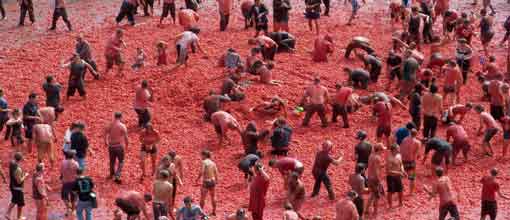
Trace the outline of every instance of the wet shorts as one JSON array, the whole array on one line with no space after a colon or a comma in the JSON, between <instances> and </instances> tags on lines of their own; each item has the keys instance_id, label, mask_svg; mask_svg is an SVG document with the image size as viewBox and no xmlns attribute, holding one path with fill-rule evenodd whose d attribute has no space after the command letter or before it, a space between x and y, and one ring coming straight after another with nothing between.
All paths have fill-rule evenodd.
<instances>
[{"instance_id":1,"label":"wet shorts","mask_svg":"<svg viewBox=\"0 0 510 220\"><path fill-rule=\"evenodd\" d=\"M311 20L315 20L320 18L320 12L306 12L305 15L306 18Z\"/></svg>"},{"instance_id":2,"label":"wet shorts","mask_svg":"<svg viewBox=\"0 0 510 220\"><path fill-rule=\"evenodd\" d=\"M67 183L63 183L62 185L61 194L61 199L66 202L74 202L76 199L76 197L74 193L73 194L73 189L75 185L75 182L71 182Z\"/></svg>"},{"instance_id":3,"label":"wet shorts","mask_svg":"<svg viewBox=\"0 0 510 220\"><path fill-rule=\"evenodd\" d=\"M497 128L489 128L485 130L484 139L483 138L484 143L489 143L493 137L497 134L498 130Z\"/></svg>"},{"instance_id":4,"label":"wet shorts","mask_svg":"<svg viewBox=\"0 0 510 220\"><path fill-rule=\"evenodd\" d=\"M19 190L12 190L11 188L11 195L12 195L11 199L11 203L16 205L20 207L23 207L25 204L24 195L23 191Z\"/></svg>"},{"instance_id":5,"label":"wet shorts","mask_svg":"<svg viewBox=\"0 0 510 220\"><path fill-rule=\"evenodd\" d=\"M141 149L142 154L155 154L157 153L157 149L155 145L147 146L142 144Z\"/></svg>"},{"instance_id":6,"label":"wet shorts","mask_svg":"<svg viewBox=\"0 0 510 220\"><path fill-rule=\"evenodd\" d=\"M431 161L432 164L438 166L440 166L444 158L445 161L445 164L449 164L449 155L447 153L436 151L433 155Z\"/></svg>"},{"instance_id":7,"label":"wet shorts","mask_svg":"<svg viewBox=\"0 0 510 220\"><path fill-rule=\"evenodd\" d=\"M482 200L481 205L481 216L484 217L487 215L489 215L491 219L496 219L497 213L497 202L495 201Z\"/></svg>"},{"instance_id":8,"label":"wet shorts","mask_svg":"<svg viewBox=\"0 0 510 220\"><path fill-rule=\"evenodd\" d=\"M456 91L455 87L453 86L447 86L445 85L443 89L444 93L455 93Z\"/></svg>"},{"instance_id":9,"label":"wet shorts","mask_svg":"<svg viewBox=\"0 0 510 220\"><path fill-rule=\"evenodd\" d=\"M106 60L106 64L108 69L112 68L115 65L119 66L123 64L124 64L124 62L120 53L119 53L115 55L107 55L105 56Z\"/></svg>"},{"instance_id":10,"label":"wet shorts","mask_svg":"<svg viewBox=\"0 0 510 220\"><path fill-rule=\"evenodd\" d=\"M383 135L387 137L389 137L391 134L391 127L387 126L384 126L378 125L376 132L376 136L379 138L383 136Z\"/></svg>"},{"instance_id":11,"label":"wet shorts","mask_svg":"<svg viewBox=\"0 0 510 220\"><path fill-rule=\"evenodd\" d=\"M386 177L387 183L387 192L391 193L402 192L403 192L403 189L402 178L398 176L388 176Z\"/></svg>"},{"instance_id":12,"label":"wet shorts","mask_svg":"<svg viewBox=\"0 0 510 220\"><path fill-rule=\"evenodd\" d=\"M207 180L203 181L203 187L206 189L212 189L216 186L216 182L213 180Z\"/></svg>"},{"instance_id":13,"label":"wet shorts","mask_svg":"<svg viewBox=\"0 0 510 220\"><path fill-rule=\"evenodd\" d=\"M408 175L408 179L411 180L412 180L416 179L416 175L414 171L415 171L416 167L416 161L403 161L404 170L406 171Z\"/></svg>"},{"instance_id":14,"label":"wet shorts","mask_svg":"<svg viewBox=\"0 0 510 220\"><path fill-rule=\"evenodd\" d=\"M290 20L289 19L288 11L280 12L276 12L276 10L273 14L273 21L279 23L286 23Z\"/></svg>"},{"instance_id":15,"label":"wet shorts","mask_svg":"<svg viewBox=\"0 0 510 220\"><path fill-rule=\"evenodd\" d=\"M384 188L380 181L376 179L368 179L368 187L370 191L375 198L379 198L383 196L384 194Z\"/></svg>"}]
</instances>

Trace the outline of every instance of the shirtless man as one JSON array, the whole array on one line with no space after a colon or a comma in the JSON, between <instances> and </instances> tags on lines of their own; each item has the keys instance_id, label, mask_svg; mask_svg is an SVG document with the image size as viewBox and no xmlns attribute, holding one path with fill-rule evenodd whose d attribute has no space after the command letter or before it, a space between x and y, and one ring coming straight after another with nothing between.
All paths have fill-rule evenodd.
<instances>
[{"instance_id":1,"label":"shirtless man","mask_svg":"<svg viewBox=\"0 0 510 220\"><path fill-rule=\"evenodd\" d=\"M443 120L443 122L447 123L454 122L457 124L461 124L465 117L471 110L473 108L472 103L467 103L465 104L460 104L454 105L448 108L447 114L446 116L446 120ZM458 115L460 117L457 119Z\"/></svg>"},{"instance_id":2,"label":"shirtless man","mask_svg":"<svg viewBox=\"0 0 510 220\"><path fill-rule=\"evenodd\" d=\"M232 0L218 0L218 9L220 16L220 31L225 31L229 23L229 18L234 5Z\"/></svg>"},{"instance_id":3,"label":"shirtless man","mask_svg":"<svg viewBox=\"0 0 510 220\"><path fill-rule=\"evenodd\" d=\"M366 90L370 81L370 73L367 71L363 69L359 68L352 69L348 67L344 67L343 70L348 76L348 85L352 85L355 88L360 89L364 89Z\"/></svg>"},{"instance_id":4,"label":"shirtless man","mask_svg":"<svg viewBox=\"0 0 510 220\"><path fill-rule=\"evenodd\" d=\"M495 220L497 217L497 207L498 207L497 203L496 194L503 199L510 200L510 197L506 196L500 192L500 184L496 180L498 173L498 169L492 168L489 176L485 176L479 181L482 185L482 189L481 198L482 202L481 207L481 220L485 220L488 214L491 220Z\"/></svg>"},{"instance_id":5,"label":"shirtless man","mask_svg":"<svg viewBox=\"0 0 510 220\"><path fill-rule=\"evenodd\" d=\"M106 127L104 131L104 136L105 146L108 147L109 155L109 177L114 179L115 182L119 184L121 183L121 172L124 164L125 152L129 145L127 129L125 125L122 121L122 113L118 112L114 112L114 120L108 125ZM116 170L115 167L116 160L118 160L118 166Z\"/></svg>"},{"instance_id":6,"label":"shirtless man","mask_svg":"<svg viewBox=\"0 0 510 220\"><path fill-rule=\"evenodd\" d=\"M414 129L411 130L411 135L405 138L400 145L400 149L404 170L410 182L410 195L414 194L415 187L416 173L416 161L418 157L419 151L421 148L422 143L417 137L418 132Z\"/></svg>"},{"instance_id":7,"label":"shirtless man","mask_svg":"<svg viewBox=\"0 0 510 220\"><path fill-rule=\"evenodd\" d=\"M430 87L429 92L424 94L422 98L422 107L424 118L423 127L424 125L423 132L423 138L431 138L435 136L437 125L437 123L442 111L443 99L441 95L437 94L438 90L437 86L433 83Z\"/></svg>"},{"instance_id":8,"label":"shirtless man","mask_svg":"<svg viewBox=\"0 0 510 220\"><path fill-rule=\"evenodd\" d=\"M211 159L211 152L207 150L204 150L201 152L202 162L201 170L196 180L198 182L202 178L200 203L200 207L205 207L205 201L208 194L210 195L211 199L212 207L213 209L211 215L214 216L216 215L216 207L215 188L218 181L218 170L216 165Z\"/></svg>"},{"instance_id":9,"label":"shirtless man","mask_svg":"<svg viewBox=\"0 0 510 220\"><path fill-rule=\"evenodd\" d=\"M382 137L384 136L385 141L388 146L390 143L390 138L392 127L391 129L392 121L392 107L391 103L387 102L385 102L381 100L382 101L377 101L373 107L373 116L377 117L377 124L376 131L377 141L380 142Z\"/></svg>"},{"instance_id":10,"label":"shirtless man","mask_svg":"<svg viewBox=\"0 0 510 220\"><path fill-rule=\"evenodd\" d=\"M357 198L357 197L362 196L357 194L357 193L353 191L349 191L346 195L346 198L345 198L336 204L336 216L335 220L357 220L361 219L358 213L355 205L353 201Z\"/></svg>"},{"instance_id":11,"label":"shirtless man","mask_svg":"<svg viewBox=\"0 0 510 220\"><path fill-rule=\"evenodd\" d=\"M385 148L382 143L377 143L374 147L374 152L372 152L369 158L367 172L367 177L368 187L370 191L370 196L365 211L365 215L368 215L370 207L373 206L374 210L374 216L377 216L378 210L378 202L381 197L384 196L384 189L382 184L383 160L382 155Z\"/></svg>"},{"instance_id":12,"label":"shirtless man","mask_svg":"<svg viewBox=\"0 0 510 220\"><path fill-rule=\"evenodd\" d=\"M445 78L444 85L444 91L443 89L444 94L443 98L447 105L454 105L460 102L460 91L461 87L463 84L463 77L461 72L454 60L448 60L447 63L442 69ZM447 95L451 93L453 93L454 98L451 100L453 100L450 104L450 102Z\"/></svg>"},{"instance_id":13,"label":"shirtless man","mask_svg":"<svg viewBox=\"0 0 510 220\"><path fill-rule=\"evenodd\" d=\"M223 141L225 138L229 142L230 142L227 136L228 129L229 130L235 130L240 134L238 135L242 136L242 130L240 125L237 121L230 113L223 111L217 111L211 115L211 122L213 125L218 138L219 144L221 146L223 146Z\"/></svg>"},{"instance_id":14,"label":"shirtless man","mask_svg":"<svg viewBox=\"0 0 510 220\"><path fill-rule=\"evenodd\" d=\"M387 196L389 208L392 208L392 197L393 193L398 193L399 203L399 207L403 206L403 189L402 178L408 176L404 169L401 155L399 152L399 145L393 144L390 148L391 152L386 158L386 165L385 163L386 171L387 191L388 192Z\"/></svg>"},{"instance_id":15,"label":"shirtless man","mask_svg":"<svg viewBox=\"0 0 510 220\"><path fill-rule=\"evenodd\" d=\"M174 194L173 200L175 205L175 198L177 194L177 186L183 186L184 171L183 170L183 164L181 156L177 155L175 151L171 149L168 153L170 165L170 176L171 182L173 186L173 196Z\"/></svg>"},{"instance_id":16,"label":"shirtless man","mask_svg":"<svg viewBox=\"0 0 510 220\"><path fill-rule=\"evenodd\" d=\"M502 154L502 158L505 158L508 151L508 147L510 144L510 117L508 114L501 119L501 124L503 132L503 145Z\"/></svg>"},{"instance_id":17,"label":"shirtless man","mask_svg":"<svg viewBox=\"0 0 510 220\"><path fill-rule=\"evenodd\" d=\"M504 95L502 91L502 88L503 82L499 80L491 80L488 85L488 89L487 89L490 99L490 113L494 119L498 120L499 121L504 115L504 108L505 100Z\"/></svg>"},{"instance_id":18,"label":"shirtless man","mask_svg":"<svg viewBox=\"0 0 510 220\"><path fill-rule=\"evenodd\" d=\"M192 28L196 28L196 26L198 22L200 17L199 17L198 13L190 9L180 8L178 13L177 14L177 18L178 16L179 23L184 29L185 30L189 30Z\"/></svg>"},{"instance_id":19,"label":"shirtless man","mask_svg":"<svg viewBox=\"0 0 510 220\"><path fill-rule=\"evenodd\" d=\"M332 100L333 114L331 119L332 123L336 123L337 121L337 115L341 115L343 122L343 128L349 128L348 112L348 102L352 99L351 97L353 92L352 88L347 86L343 86L339 83L337 83L335 87L336 87L336 93Z\"/></svg>"},{"instance_id":20,"label":"shirtless man","mask_svg":"<svg viewBox=\"0 0 510 220\"><path fill-rule=\"evenodd\" d=\"M453 151L452 160L453 165L456 165L456 158L461 149L464 156L465 161L469 160L468 159L468 153L470 149L469 137L468 136L462 125L451 122L449 126L446 131L446 140L449 142L452 144ZM450 138L452 141L450 142Z\"/></svg>"},{"instance_id":21,"label":"shirtless man","mask_svg":"<svg viewBox=\"0 0 510 220\"><path fill-rule=\"evenodd\" d=\"M40 117L40 119L39 119L42 124L47 124L51 126L53 128L54 123L56 119L56 110L54 107L46 106L48 107L43 107L39 108L38 113Z\"/></svg>"},{"instance_id":22,"label":"shirtless man","mask_svg":"<svg viewBox=\"0 0 510 220\"><path fill-rule=\"evenodd\" d=\"M153 187L153 196L154 194L153 203L153 211L154 219L158 219L162 216L168 217L168 214L174 220L173 214L172 216L174 203L173 205L174 198L173 191L173 185L168 181L170 176L169 172L166 170L160 170L157 178L154 182Z\"/></svg>"},{"instance_id":23,"label":"shirtless man","mask_svg":"<svg viewBox=\"0 0 510 220\"><path fill-rule=\"evenodd\" d=\"M33 197L32 197L35 202L36 210L36 220L48 220L48 208L49 204L48 197L48 192L52 190L47 183L44 177L44 171L45 171L43 163L38 163L36 166L35 172L32 179Z\"/></svg>"},{"instance_id":24,"label":"shirtless man","mask_svg":"<svg viewBox=\"0 0 510 220\"><path fill-rule=\"evenodd\" d=\"M147 80L143 80L141 83L140 87L136 89L135 93L134 106L133 104L134 109L137 114L138 118L138 127L140 128L144 128L149 123L151 119L151 115L149 111L150 102L154 101L153 100L153 94L152 90L149 86Z\"/></svg>"},{"instance_id":25,"label":"shirtless man","mask_svg":"<svg viewBox=\"0 0 510 220\"><path fill-rule=\"evenodd\" d=\"M356 192L358 195L353 201L355 205L357 212L361 219L364 213L364 205L363 194L365 194L369 193L369 189L366 186L366 180L363 174L365 171L366 164L359 164L359 162L356 166L355 170L355 174L352 174L349 178L348 182L350 186L352 191Z\"/></svg>"},{"instance_id":26,"label":"shirtless man","mask_svg":"<svg viewBox=\"0 0 510 220\"><path fill-rule=\"evenodd\" d=\"M499 126L493 116L486 112L482 106L479 105L475 107L475 111L480 115L480 121L477 135L480 136L482 133L482 131L485 127L485 132L483 140L483 144L482 144L485 155L489 156L493 156L493 151L490 142L495 135L497 134L500 129Z\"/></svg>"},{"instance_id":27,"label":"shirtless man","mask_svg":"<svg viewBox=\"0 0 510 220\"><path fill-rule=\"evenodd\" d=\"M305 188L304 184L300 179L300 174L295 172L293 172L289 174L289 181L287 197L287 201L291 204L292 204L293 209L298 213L305 199Z\"/></svg>"},{"instance_id":28,"label":"shirtless man","mask_svg":"<svg viewBox=\"0 0 510 220\"><path fill-rule=\"evenodd\" d=\"M211 115L216 112L221 110L222 108L222 103L231 101L231 99L227 96L217 94L217 92L213 90L209 91L209 96L208 96L204 99L203 106L205 112L204 115L204 120L206 121L210 121L211 119Z\"/></svg>"},{"instance_id":29,"label":"shirtless man","mask_svg":"<svg viewBox=\"0 0 510 220\"><path fill-rule=\"evenodd\" d=\"M38 153L37 156L39 163L42 163L43 159L49 155L49 159L51 167L53 167L55 158L53 146L53 141L57 142L56 141L56 137L53 129L51 125L39 123L33 126L33 133L34 143L36 144Z\"/></svg>"},{"instance_id":30,"label":"shirtless man","mask_svg":"<svg viewBox=\"0 0 510 220\"><path fill-rule=\"evenodd\" d=\"M278 169L284 180L284 189L287 189L288 184L289 180L289 175L293 173L296 173L300 175L304 172L304 167L303 163L298 160L294 158L288 157L284 157L277 159L273 159L269 161L269 166L272 168ZM298 208L294 206L295 210L296 209Z\"/></svg>"},{"instance_id":31,"label":"shirtless man","mask_svg":"<svg viewBox=\"0 0 510 220\"><path fill-rule=\"evenodd\" d=\"M136 191L130 191L126 192L119 193L119 196L115 200L115 205L123 211L127 216L127 220L136 220L140 219L140 213L143 213L145 219L149 220L149 213L146 207L146 203L152 201L152 197L149 193L144 195Z\"/></svg>"},{"instance_id":32,"label":"shirtless man","mask_svg":"<svg viewBox=\"0 0 510 220\"><path fill-rule=\"evenodd\" d=\"M442 168L438 166L435 170L435 173L438 178L431 188L424 185L424 190L429 194L431 198L436 197L434 196L439 195L439 220L444 220L449 212L452 220L460 220L459 212L455 200L455 196L453 191L451 182L449 177L445 176Z\"/></svg>"},{"instance_id":33,"label":"shirtless man","mask_svg":"<svg viewBox=\"0 0 510 220\"><path fill-rule=\"evenodd\" d=\"M260 47L261 51L264 61L265 61L269 60L274 61L275 54L277 53L278 49L278 44L271 38L265 35L262 35L248 40L248 44L253 45L257 45L255 46Z\"/></svg>"},{"instance_id":34,"label":"shirtless man","mask_svg":"<svg viewBox=\"0 0 510 220\"><path fill-rule=\"evenodd\" d=\"M354 50L359 49L363 50L368 54L372 54L376 51L370 46L370 43L368 39L364 37L358 36L352 39L347 46L345 53L345 58L348 59L349 59L350 53Z\"/></svg>"},{"instance_id":35,"label":"shirtless man","mask_svg":"<svg viewBox=\"0 0 510 220\"><path fill-rule=\"evenodd\" d=\"M123 75L122 70L123 72L124 62L122 58L122 48L127 48L126 44L123 39L123 37L124 31L121 29L117 29L115 33L110 40L108 40L105 51L106 64L106 68L105 73L106 74L112 69L114 65L118 65L118 75L121 76Z\"/></svg>"},{"instance_id":36,"label":"shirtless man","mask_svg":"<svg viewBox=\"0 0 510 220\"><path fill-rule=\"evenodd\" d=\"M312 56L312 60L315 62L328 62L328 55L332 54L334 51L334 45L333 40L331 36L327 34L323 37L319 37L315 39L313 51L311 52Z\"/></svg>"},{"instance_id":37,"label":"shirtless man","mask_svg":"<svg viewBox=\"0 0 510 220\"><path fill-rule=\"evenodd\" d=\"M249 220L249 216L244 208L240 208L234 213L229 215L224 219L227 220ZM287 219L290 220L294 220L292 219Z\"/></svg>"},{"instance_id":38,"label":"shirtless man","mask_svg":"<svg viewBox=\"0 0 510 220\"><path fill-rule=\"evenodd\" d=\"M322 85L319 77L315 77L312 85L306 88L305 93L300 103L300 106L305 106L306 112L305 116L302 123L302 126L307 127L309 124L311 117L317 112L321 120L322 126L323 128L329 126L326 117L326 105L328 102L329 96L328 89Z\"/></svg>"},{"instance_id":39,"label":"shirtless man","mask_svg":"<svg viewBox=\"0 0 510 220\"><path fill-rule=\"evenodd\" d=\"M145 129L141 132L140 136L141 148L141 168L142 172L141 176L141 180L142 182L145 176L145 164L146 156L149 155L151 156L152 171L149 176L155 175L156 173L156 166L157 150L156 145L160 142L161 138L158 131L154 129L151 123L148 123L145 127Z\"/></svg>"}]
</instances>

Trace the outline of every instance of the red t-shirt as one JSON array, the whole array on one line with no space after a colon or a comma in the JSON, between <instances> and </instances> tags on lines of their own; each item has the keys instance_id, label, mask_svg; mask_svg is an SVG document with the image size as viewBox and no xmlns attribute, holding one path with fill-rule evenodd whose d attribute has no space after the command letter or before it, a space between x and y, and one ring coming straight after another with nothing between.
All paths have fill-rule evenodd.
<instances>
[{"instance_id":1,"label":"red t-shirt","mask_svg":"<svg viewBox=\"0 0 510 220\"><path fill-rule=\"evenodd\" d=\"M347 102L349 97L350 97L353 91L352 88L347 87L343 87L338 91L337 92L335 98L336 103L340 105L346 105Z\"/></svg>"},{"instance_id":2,"label":"red t-shirt","mask_svg":"<svg viewBox=\"0 0 510 220\"><path fill-rule=\"evenodd\" d=\"M333 45L331 42L324 39L316 39L314 43L314 49L312 53L313 61L318 62L327 62L328 59L327 58L328 53L332 53L333 51Z\"/></svg>"},{"instance_id":3,"label":"red t-shirt","mask_svg":"<svg viewBox=\"0 0 510 220\"><path fill-rule=\"evenodd\" d=\"M387 103L383 101L380 101L376 103L373 108L374 112L378 117L378 125L383 126L390 126L391 124L391 104Z\"/></svg>"},{"instance_id":4,"label":"red t-shirt","mask_svg":"<svg viewBox=\"0 0 510 220\"><path fill-rule=\"evenodd\" d=\"M263 176L259 175L256 175L253 180L250 187L250 193L249 206L248 210L255 213L262 213L265 207L265 198L267 191L269 187L269 180L266 180Z\"/></svg>"},{"instance_id":5,"label":"red t-shirt","mask_svg":"<svg viewBox=\"0 0 510 220\"><path fill-rule=\"evenodd\" d=\"M283 173L287 172L292 171L296 168L296 159L288 157L283 157L285 158L280 159L276 162L275 167L278 168L279 172L283 174Z\"/></svg>"},{"instance_id":6,"label":"red t-shirt","mask_svg":"<svg viewBox=\"0 0 510 220\"><path fill-rule=\"evenodd\" d=\"M496 182L495 182L494 178L490 177L491 176L487 176L483 178L482 177L481 183L483 184L482 189L482 193L481 198L482 196L482 201L496 201L496 193L499 189L499 184Z\"/></svg>"}]
</instances>

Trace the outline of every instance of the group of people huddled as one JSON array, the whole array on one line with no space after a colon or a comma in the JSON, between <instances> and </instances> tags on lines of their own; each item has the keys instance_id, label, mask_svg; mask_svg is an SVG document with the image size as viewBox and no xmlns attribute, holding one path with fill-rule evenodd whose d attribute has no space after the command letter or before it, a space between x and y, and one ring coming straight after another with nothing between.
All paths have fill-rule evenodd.
<instances>
[{"instance_id":1,"label":"group of people huddled","mask_svg":"<svg viewBox=\"0 0 510 220\"><path fill-rule=\"evenodd\" d=\"M319 215L309 219L300 212L306 199L305 184L301 177L310 172L315 180L311 197L318 196L321 186L325 186L330 200L336 200L336 220L358 220L378 215L380 198L386 196L388 206L393 208L393 195L397 193L399 205L403 206L404 178L409 179L409 192L412 196L417 191L417 166L426 163L429 152L433 151L431 163L432 184L425 184L422 189L432 197L439 196L439 219L460 219L455 192L448 174L452 165L457 165L457 156L461 151L466 162L473 144L461 122L473 109L479 116L478 136L483 134L481 149L486 157L496 154L490 141L499 133L503 134L502 158L506 158L510 139L510 86L504 73L496 64L496 57L491 54L490 43L494 35L494 10L489 0L484 2L479 15L458 12L449 8L449 0L423 1L413 5L407 0L390 2L391 23L402 22L403 30L393 33L391 49L386 59L377 54L367 37L355 36L346 46L344 58L349 60L352 52L365 65L357 68L343 67L347 80L335 84L334 94L324 85L320 76L314 76L295 109L291 109L285 97L274 96L242 113L273 118L268 122L272 129L260 129L254 121L249 121L244 129L236 117L237 113L223 107L225 102L242 102L248 98L245 93L254 77L263 84L285 86L284 82L272 78L277 52L296 52L297 38L289 32L289 11L293 8L288 0L273 0L273 32L268 32L269 10L261 0L245 0L240 4L246 28L255 27L256 34L247 43L253 46L245 62L234 48L228 48L217 62L227 74L219 90L212 90L203 100L204 121L213 125L220 147L229 142L228 131L233 130L239 134L245 153L237 165L249 189L248 209L241 208L226 216L226 220L262 220L266 202L266 195L271 179L261 159L268 155L259 149L260 142L268 138L271 144L269 167L281 173L286 198L282 205L284 209L283 220L322 219ZM123 220L123 213L131 220L143 218L189 220L207 219L216 215L216 185L221 184L213 153L207 149L200 152L201 166L196 182L200 183L199 203L195 204L192 197L185 196L182 207L174 210L178 188L185 187L182 179L187 178L182 157L173 150L163 153L158 162L158 145L162 138L152 124L150 109L154 93L148 81L143 80L135 93L133 108L138 117L138 132L140 139L140 181L154 177L152 193L123 192L115 200L114 220ZM6 126L5 140L9 140L15 152L7 176L0 172L4 182L9 181L11 201L5 217L11 220L11 210L17 207L17 220L23 219L24 185L29 176L23 164L24 154L31 154L35 144L38 162L31 177L32 195L36 208L36 220L48 219L48 193L50 188L45 178L45 161L55 167L56 137L54 128L60 114L65 114L60 85L54 76L47 76L43 89L46 96L45 107L39 107L37 93L30 93L22 110L10 107L4 95L5 91L0 89L0 132ZM328 139L323 142L309 172L298 158L292 157L292 128L288 115L303 116L302 127L309 127L316 112L324 129L342 118L342 128L351 128L349 116L365 106L372 108L376 137L372 142L366 130L359 130L354 137L359 141L354 148L354 173L348 177L349 190L338 200L328 170L329 166L345 163L343 155L333 156L334 143ZM86 175L88 158L95 154L89 146L85 122L75 120L65 133L63 150L64 158L60 166L61 196L66 208L66 216L76 215L78 220L92 220L92 210L98 206L93 179ZM127 46L123 38L125 30L118 29L108 41L105 51L106 68L100 74L89 43L80 34L72 57L61 62L61 66L70 71L65 101L78 92L81 97L86 98L85 77L88 70L96 80L117 66L121 77L125 63L122 52ZM187 64L189 53L198 51L208 57L199 42L200 29L198 25L200 0L185 0L185 6L176 13L175 0L163 0L161 25L170 12L174 25L177 19L185 31L175 37L176 63L168 72ZM115 112L112 121L106 125L103 135L109 156L109 178L122 185L123 164L133 160L125 156L129 145L128 132L121 112ZM321 3L327 7L324 15L329 16L329 0L306 0L305 16L309 21L310 30L315 26L317 35L311 55L314 62L327 62L335 47L332 34L320 35L318 19L321 15ZM484 53L480 59L483 69L476 74L485 101L490 101L490 110L474 101L461 103L462 89L469 81L475 51L471 45L475 32L474 25L478 20ZM501 198L510 199L501 193L497 182L498 170L494 168L482 180L481 219L496 219L497 211L496 192ZM154 0L124 0L115 21L119 24L126 17L133 26L138 6L143 6L145 16L154 15ZM220 31L226 31L234 4L232 0L218 0ZM394 130L393 119L394 106L407 110L411 119L406 125ZM55 29L58 18L62 16L70 31L64 0L55 0L55 10L51 29ZM384 72L390 80L384 91L360 95L355 90L365 90L377 83ZM156 46L157 65L168 65L167 43L159 40ZM454 58L448 58L438 50L452 38L458 40ZM27 12L34 23L32 0L20 0L21 26ZM146 53L139 47L132 67L136 72L145 66ZM357 0L351 0L353 12L347 24L351 24L361 6ZM431 45L431 56L426 60L421 50L423 43ZM443 36L434 33L432 28L442 18ZM435 131L442 124L447 126L445 138L441 138ZM390 95L394 79L398 80L398 95ZM510 19L504 25L507 32L501 44L507 42L510 31ZM205 211L208 196L212 205L210 213ZM331 120L326 117L328 107L332 109ZM145 206L152 200L152 213ZM147 157L150 161L150 170L146 169ZM493 11L487 15L487 8Z\"/></svg>"}]
</instances>

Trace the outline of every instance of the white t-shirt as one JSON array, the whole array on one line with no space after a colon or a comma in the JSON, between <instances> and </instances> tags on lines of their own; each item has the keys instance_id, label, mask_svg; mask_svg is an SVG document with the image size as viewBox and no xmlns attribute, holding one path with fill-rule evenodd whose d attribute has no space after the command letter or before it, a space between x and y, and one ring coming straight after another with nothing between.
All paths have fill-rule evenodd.
<instances>
[{"instance_id":1,"label":"white t-shirt","mask_svg":"<svg viewBox=\"0 0 510 220\"><path fill-rule=\"evenodd\" d=\"M67 129L64 136L64 144L67 144L65 143L70 144L71 142L71 137L72 133L70 129Z\"/></svg>"},{"instance_id":2,"label":"white t-shirt","mask_svg":"<svg viewBox=\"0 0 510 220\"><path fill-rule=\"evenodd\" d=\"M194 33L190 31L184 31L180 39L177 41L177 45L179 45L182 47L187 48L190 44L195 43L197 43L199 39L197 35Z\"/></svg>"}]
</instances>

